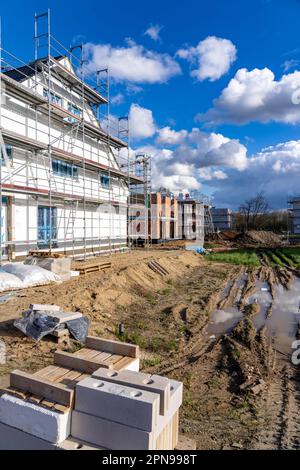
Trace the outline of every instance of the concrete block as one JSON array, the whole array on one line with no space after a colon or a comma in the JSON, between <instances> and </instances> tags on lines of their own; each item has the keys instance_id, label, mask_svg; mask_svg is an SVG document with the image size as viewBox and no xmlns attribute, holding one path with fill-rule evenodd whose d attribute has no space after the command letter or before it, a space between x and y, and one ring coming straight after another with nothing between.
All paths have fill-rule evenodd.
<instances>
[{"instance_id":1,"label":"concrete block","mask_svg":"<svg viewBox=\"0 0 300 470\"><path fill-rule=\"evenodd\" d=\"M159 395L154 393L106 381L88 377L76 384L76 389L75 410L95 416L140 429L151 432L156 427L159 414Z\"/></svg>"},{"instance_id":2,"label":"concrete block","mask_svg":"<svg viewBox=\"0 0 300 470\"><path fill-rule=\"evenodd\" d=\"M133 359L131 363L129 365L125 366L124 370L128 370L136 372L138 372L140 367L140 359L138 358L134 359Z\"/></svg>"},{"instance_id":3,"label":"concrete block","mask_svg":"<svg viewBox=\"0 0 300 470\"><path fill-rule=\"evenodd\" d=\"M139 429L104 419L74 410L72 413L71 436L98 446L113 450L150 450L154 449L154 445L153 434Z\"/></svg>"},{"instance_id":4,"label":"concrete block","mask_svg":"<svg viewBox=\"0 0 300 470\"><path fill-rule=\"evenodd\" d=\"M70 437L58 444L54 444L46 441L20 430L2 423L0 423L0 450L70 450L74 451L95 450L102 450L101 448L77 439Z\"/></svg>"},{"instance_id":5,"label":"concrete block","mask_svg":"<svg viewBox=\"0 0 300 470\"><path fill-rule=\"evenodd\" d=\"M71 276L71 258L66 257L64 258L42 258L31 256L26 258L24 264L35 265L45 269L54 273L60 277L63 281L69 280Z\"/></svg>"},{"instance_id":6,"label":"concrete block","mask_svg":"<svg viewBox=\"0 0 300 470\"><path fill-rule=\"evenodd\" d=\"M41 304L30 304L29 308L30 310L39 311L51 311L49 312L60 311L61 309L61 307L57 306L57 305Z\"/></svg>"},{"instance_id":7,"label":"concrete block","mask_svg":"<svg viewBox=\"0 0 300 470\"><path fill-rule=\"evenodd\" d=\"M64 413L60 413L26 401L5 393L0 398L0 422L8 425L49 442L55 443L59 443L65 440L70 435L71 419L71 411Z\"/></svg>"},{"instance_id":8,"label":"concrete block","mask_svg":"<svg viewBox=\"0 0 300 470\"><path fill-rule=\"evenodd\" d=\"M157 426L154 433L155 447L158 450L162 448L166 450L170 450L174 449L177 444L178 440L178 423L179 409L182 403L183 391L183 383L170 379L171 394L169 408L164 416L160 415L158 421Z\"/></svg>"},{"instance_id":9,"label":"concrete block","mask_svg":"<svg viewBox=\"0 0 300 470\"><path fill-rule=\"evenodd\" d=\"M170 389L170 382L168 378L144 373L125 370L118 372L100 368L91 375L94 377L106 381L130 387L136 387L136 388L158 394L160 398L160 414L164 415L168 409L171 392Z\"/></svg>"}]
</instances>

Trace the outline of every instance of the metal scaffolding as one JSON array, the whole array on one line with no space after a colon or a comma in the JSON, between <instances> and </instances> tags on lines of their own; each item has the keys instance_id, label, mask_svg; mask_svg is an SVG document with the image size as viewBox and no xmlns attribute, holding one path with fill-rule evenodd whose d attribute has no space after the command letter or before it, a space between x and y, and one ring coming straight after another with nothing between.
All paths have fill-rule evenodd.
<instances>
[{"instance_id":1,"label":"metal scaffolding","mask_svg":"<svg viewBox=\"0 0 300 470\"><path fill-rule=\"evenodd\" d=\"M28 64L19 59L4 48L0 39L0 61L1 65L0 84L0 140L1 154L0 177L0 229L1 239L0 264L4 256L9 259L17 244L33 249L46 249L50 251L61 251L73 257L86 257L105 252L110 253L131 245L129 232L121 236L122 214L128 222L128 209L134 198L124 198L130 193L135 195L138 188L145 195L144 202L147 212L151 187L151 157L131 156L129 149L129 130L127 116L118 119L110 117L109 100L109 71L106 67L97 71L95 81L85 72L84 45L80 44L67 49L52 35L49 9L46 13L35 15L34 40L34 62ZM7 207L6 196L11 203L16 195L27 198L28 204L44 205L50 207L49 223L46 247L40 243L37 227L30 218L27 210L27 240L16 240L5 225L3 217ZM25 132L18 132L18 122L14 122L14 116L6 113L5 122L10 119L10 127L3 124L3 110L9 108L9 104L15 98L24 102L32 116L32 124L27 120ZM63 178L54 171L56 159L61 159L73 166L80 169L80 178ZM14 165L8 153L8 146L16 146L23 155L25 162L21 165ZM58 83L63 83L68 92L68 107L63 107L57 98ZM76 74L72 73L62 62L64 58L68 59ZM22 171L26 171L26 185L20 176ZM102 186L99 179L102 173L107 184ZM44 87L44 96L37 90L41 83ZM91 181L96 175L98 183L95 189ZM43 130L38 128L38 118L43 124ZM32 240L32 233L36 229L36 239ZM105 215L105 222L101 216L99 207ZM57 239L58 228L63 236ZM103 150L108 160L103 162ZM101 229L105 231L105 236L100 235ZM91 108L92 116L86 116ZM13 104L17 114L17 105ZM26 79L27 85L21 84ZM42 164L44 171L39 171Z\"/></svg>"}]
</instances>

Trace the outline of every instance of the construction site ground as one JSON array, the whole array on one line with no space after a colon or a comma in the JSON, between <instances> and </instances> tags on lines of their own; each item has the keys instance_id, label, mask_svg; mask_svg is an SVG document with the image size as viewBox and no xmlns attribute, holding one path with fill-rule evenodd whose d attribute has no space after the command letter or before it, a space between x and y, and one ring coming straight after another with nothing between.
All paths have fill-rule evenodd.
<instances>
[{"instance_id":1,"label":"construction site ground","mask_svg":"<svg viewBox=\"0 0 300 470\"><path fill-rule=\"evenodd\" d=\"M263 314L255 302L249 302L258 282L267 284L271 298L275 297L279 285L287 293L298 270L293 267L267 263L268 255L259 257L259 266L246 266L208 261L205 257L178 248L173 250L152 249L147 251L139 250L89 260L85 263L112 261L111 269L80 276L64 283L33 288L21 291L0 307L0 339L6 343L7 363L0 366L0 385L7 385L9 372L16 368L33 372L51 363L57 347L69 351L79 348L79 344L71 340L59 345L47 337L37 343L14 328L13 322L32 303L58 304L66 311L79 311L90 317L90 334L131 342L141 347L141 370L165 375L184 382L184 399L180 417L180 431L197 440L198 449L280 449L300 447L300 385L298 368L292 365L287 353L274 344L264 327L256 328L254 319L257 315L272 316L273 302ZM230 329L220 332L211 321L216 310L225 312L234 306L242 316ZM119 323L124 323L124 334L119 334ZM153 269L153 262L160 267L161 271ZM73 267L82 266L83 262L76 262Z\"/></svg>"}]
</instances>

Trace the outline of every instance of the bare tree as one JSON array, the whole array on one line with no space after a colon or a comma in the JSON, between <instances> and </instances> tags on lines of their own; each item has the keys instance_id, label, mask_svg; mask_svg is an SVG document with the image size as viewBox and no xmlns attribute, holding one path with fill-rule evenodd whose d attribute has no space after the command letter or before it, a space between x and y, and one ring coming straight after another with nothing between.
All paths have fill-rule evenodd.
<instances>
[{"instance_id":1,"label":"bare tree","mask_svg":"<svg viewBox=\"0 0 300 470\"><path fill-rule=\"evenodd\" d=\"M255 229L259 228L261 222L266 214L269 212L270 208L269 204L265 196L263 190L254 197L247 200L240 206L239 211L241 216L243 228L246 231L250 229Z\"/></svg>"}]
</instances>

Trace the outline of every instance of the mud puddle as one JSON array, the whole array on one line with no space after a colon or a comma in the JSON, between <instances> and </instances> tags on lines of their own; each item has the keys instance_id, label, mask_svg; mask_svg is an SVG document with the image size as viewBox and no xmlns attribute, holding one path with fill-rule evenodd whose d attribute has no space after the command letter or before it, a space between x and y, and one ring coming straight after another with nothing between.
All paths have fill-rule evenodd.
<instances>
[{"instance_id":1,"label":"mud puddle","mask_svg":"<svg viewBox=\"0 0 300 470\"><path fill-rule=\"evenodd\" d=\"M267 335L271 338L275 349L285 354L289 354L292 352L291 345L295 338L300 320L300 310L299 306L300 300L300 278L294 278L288 290L281 285L276 285L274 298L273 300L268 283L261 281L256 281L255 288L255 292L247 299L246 304L257 303L260 307L258 312L252 319L255 327L258 330L265 326ZM208 336L217 338L232 331L239 321L243 316L243 312L238 307L238 299L240 294L238 293L234 306L216 310L212 313L211 320L208 326L207 331ZM238 279L237 284L242 287L245 282L245 274Z\"/></svg>"}]
</instances>

